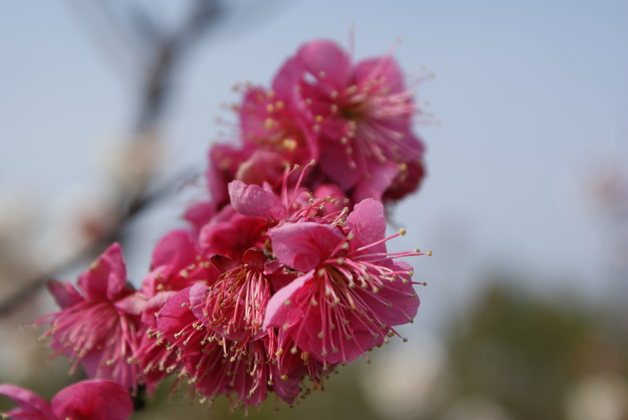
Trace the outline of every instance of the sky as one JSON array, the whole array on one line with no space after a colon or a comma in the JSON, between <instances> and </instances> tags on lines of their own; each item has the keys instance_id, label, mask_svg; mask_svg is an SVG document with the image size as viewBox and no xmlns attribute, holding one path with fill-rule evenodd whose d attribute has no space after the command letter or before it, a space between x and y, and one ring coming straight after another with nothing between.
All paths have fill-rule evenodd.
<instances>
[{"instance_id":1,"label":"sky","mask_svg":"<svg viewBox=\"0 0 628 420\"><path fill-rule=\"evenodd\" d=\"M332 38L347 46L351 26L355 27L355 60L385 54L399 38L401 42L394 55L407 73L424 65L436 76L418 86L417 101L427 101L440 126L416 126L427 147L426 162L428 174L419 192L396 206L393 220L410 233L389 243L391 251L409 248L433 249L435 255L412 260L418 280L428 280L428 287L421 289L423 325L429 329L481 290L485 280L495 273L506 273L519 287L556 297L566 292L602 300L609 290L605 271L608 247L583 189L597 161L611 158L628 165L628 79L628 3L619 1L539 1L517 2L477 1L274 1L233 0L233 12L192 50L177 74L164 126L168 143L167 172L189 167L204 169L207 148L216 137L215 117L233 118L220 109L220 103L239 101L230 88L237 81L268 85L277 69L303 43L314 38ZM42 212L60 212L97 182L106 143L123 139L137 117L137 83L129 56L102 37L80 11L80 2L29 2L0 1L0 194L29 194ZM161 235L174 227L186 201L181 199L154 211L133 225L133 236L126 254L132 278L141 278L148 265L151 248ZM153 1L155 16L167 25L176 25L183 2Z\"/></svg>"}]
</instances>

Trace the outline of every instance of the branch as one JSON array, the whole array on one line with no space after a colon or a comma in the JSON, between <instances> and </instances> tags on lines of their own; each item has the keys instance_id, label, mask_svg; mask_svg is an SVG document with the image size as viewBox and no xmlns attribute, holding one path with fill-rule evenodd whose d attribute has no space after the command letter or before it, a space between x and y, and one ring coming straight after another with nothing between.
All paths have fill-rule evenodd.
<instances>
[{"instance_id":1,"label":"branch","mask_svg":"<svg viewBox=\"0 0 628 420\"><path fill-rule=\"evenodd\" d=\"M119 238L130 221L153 205L166 197L185 181L197 175L198 171L188 169L171 178L155 191L139 194L130 204L125 212L121 214L119 220L111 230L101 235L89 244L77 250L72 257L49 269L42 275L28 282L28 284L7 298L0 302L0 317L7 315L34 295L58 272L75 265L94 254L99 252Z\"/></svg>"}]
</instances>

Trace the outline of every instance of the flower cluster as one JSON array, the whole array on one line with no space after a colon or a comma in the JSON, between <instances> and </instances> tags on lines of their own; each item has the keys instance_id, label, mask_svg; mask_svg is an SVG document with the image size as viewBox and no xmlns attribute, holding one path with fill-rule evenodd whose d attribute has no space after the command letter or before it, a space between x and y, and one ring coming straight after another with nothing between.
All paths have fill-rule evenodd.
<instances>
[{"instance_id":1,"label":"flower cluster","mask_svg":"<svg viewBox=\"0 0 628 420\"><path fill-rule=\"evenodd\" d=\"M396 259L423 254L416 250L389 254L385 242L405 232L386 237L385 204L416 190L423 176L423 145L412 131L412 119L421 111L406 88L399 66L389 55L352 64L350 55L331 41L318 40L305 44L281 67L270 88L245 86L241 105L235 107L239 122L240 144L213 145L209 153L210 166L206 176L211 199L195 203L184 214L191 227L166 234L155 247L150 270L138 292L129 285L121 249L115 243L80 276L77 287L67 282L49 281L48 288L62 309L34 322L51 326L44 336L56 354L70 358L72 371L81 364L90 378L111 380L132 391L144 385L150 394L168 375L176 375L175 388L185 383L189 397L210 401L218 395L229 396L233 406L259 406L271 391L287 403L323 387L323 377L338 365L353 361L398 334L394 327L414 321L419 304L409 265Z\"/></svg>"}]
</instances>

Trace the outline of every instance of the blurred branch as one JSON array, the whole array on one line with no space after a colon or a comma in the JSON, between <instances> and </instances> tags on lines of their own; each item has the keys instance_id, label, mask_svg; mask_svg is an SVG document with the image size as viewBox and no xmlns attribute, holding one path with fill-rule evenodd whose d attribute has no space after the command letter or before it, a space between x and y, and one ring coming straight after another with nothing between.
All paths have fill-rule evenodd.
<instances>
[{"instance_id":1,"label":"blurred branch","mask_svg":"<svg viewBox=\"0 0 628 420\"><path fill-rule=\"evenodd\" d=\"M160 41L157 45L153 67L149 69L145 87L144 101L138 121L137 130L142 131L150 128L160 118L167 95L175 65L179 63L183 55L200 37L221 15L223 10L217 0L196 0L190 13L178 31L169 36L162 34L158 36Z\"/></svg>"},{"instance_id":2,"label":"blurred branch","mask_svg":"<svg viewBox=\"0 0 628 420\"><path fill-rule=\"evenodd\" d=\"M117 2L97 0L92 8L98 15L99 25L93 25L94 15L87 16L84 2L71 3L82 8L78 14L79 18L91 22L80 22L90 34L94 34L94 27L107 30L120 45L112 46L101 36L91 36L104 55L111 57L112 53L120 55L121 47L127 50L130 58L137 61L135 67L140 73L140 107L131 140L135 145L147 139L156 147L159 140L158 128L169 93L172 77L183 56L223 13L219 0L192 0L192 8L175 31L168 31L136 2ZM84 245L80 246L64 261L47 270L0 304L0 316L6 315L26 301L44 286L47 280L60 271L79 263L113 242L122 239L125 228L134 217L163 197L183 180L182 175L176 176L152 192L148 192L154 181L154 168L150 167L146 177L132 188L128 188L112 180L118 194L113 225ZM115 7L127 8L132 19L122 19L123 13L116 13Z\"/></svg>"},{"instance_id":3,"label":"blurred branch","mask_svg":"<svg viewBox=\"0 0 628 420\"><path fill-rule=\"evenodd\" d=\"M80 248L70 258L51 268L47 269L45 273L32 280L25 286L12 295L0 302L0 316L5 316L24 303L45 285L46 281L62 270L73 266L101 251L112 243L118 241L127 225L137 216L167 196L175 190L186 180L196 176L196 170L186 170L167 181L159 188L152 192L143 194L130 203L126 211L110 231L106 232L87 245Z\"/></svg>"}]
</instances>

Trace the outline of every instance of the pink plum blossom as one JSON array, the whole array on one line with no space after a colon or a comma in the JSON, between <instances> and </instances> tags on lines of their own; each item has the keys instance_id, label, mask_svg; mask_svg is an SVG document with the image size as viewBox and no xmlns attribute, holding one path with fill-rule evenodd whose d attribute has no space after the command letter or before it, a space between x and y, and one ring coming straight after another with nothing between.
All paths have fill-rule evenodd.
<instances>
[{"instance_id":1,"label":"pink plum blossom","mask_svg":"<svg viewBox=\"0 0 628 420\"><path fill-rule=\"evenodd\" d=\"M408 165L422 167L423 145L419 138L412 132L412 116L421 112L418 106L412 100L412 93L406 90L402 73L397 64L390 55L361 61L353 66L350 56L334 42L326 40L315 40L301 46L294 57L284 65L301 72L293 86L300 94L300 99L308 105L307 115L311 129L316 133L320 155L319 160L322 171L345 191L355 190L354 203L369 197L377 199L384 197L388 188L395 188L399 197L402 187L398 183L403 179L404 193L412 192L417 187L423 172L408 171ZM295 82L295 76L291 73L286 83Z\"/></svg>"},{"instance_id":2,"label":"pink plum blossom","mask_svg":"<svg viewBox=\"0 0 628 420\"><path fill-rule=\"evenodd\" d=\"M34 420L127 420L133 412L133 403L127 389L114 382L106 380L87 380L69 386L57 393L49 403L32 392L12 385L4 384L0 385L0 393L12 399L19 406L6 413L1 414L2 418Z\"/></svg>"},{"instance_id":3,"label":"pink plum blossom","mask_svg":"<svg viewBox=\"0 0 628 420\"><path fill-rule=\"evenodd\" d=\"M134 354L139 344L140 315L146 303L146 298L128 285L125 265L118 243L109 247L78 279L80 294L70 282L49 281L47 285L48 289L62 309L58 312L44 316L33 324L49 323L52 327L42 337L51 339L51 344L55 352L53 356L64 354L72 360L72 374L80 362L90 378L112 379L128 388L135 388L138 383L138 367L127 362Z\"/></svg>"},{"instance_id":4,"label":"pink plum blossom","mask_svg":"<svg viewBox=\"0 0 628 420\"><path fill-rule=\"evenodd\" d=\"M357 204L354 210L346 219L345 223L329 224L316 220L301 219L295 223L286 223L269 231L274 253L280 262L304 274L276 293L268 304L263 327L280 327L293 337L295 348L285 349L295 353L300 349L326 364L344 363L355 359L368 350L385 342L387 335L396 333L392 327L413 321L419 305L419 301L410 281L412 270L407 264L394 262L393 258L420 254L414 252L386 253L385 222L382 203L369 199Z\"/></svg>"}]
</instances>

